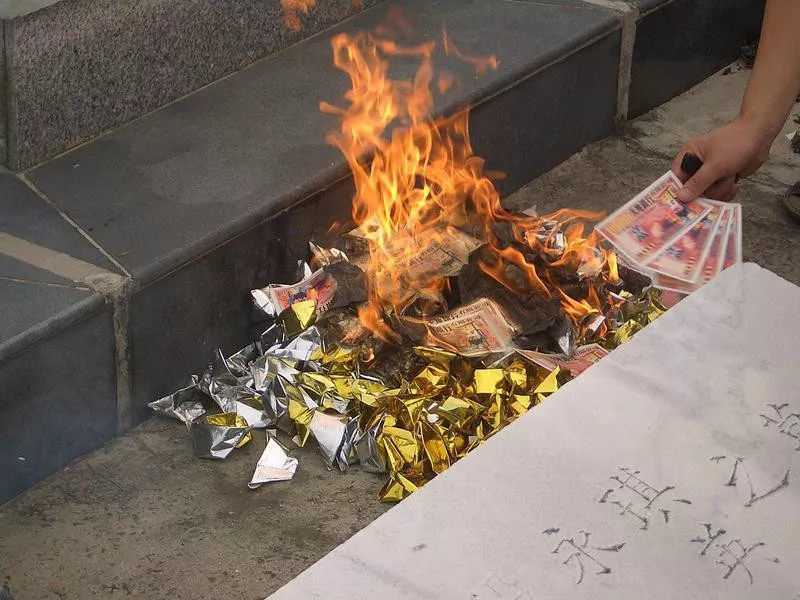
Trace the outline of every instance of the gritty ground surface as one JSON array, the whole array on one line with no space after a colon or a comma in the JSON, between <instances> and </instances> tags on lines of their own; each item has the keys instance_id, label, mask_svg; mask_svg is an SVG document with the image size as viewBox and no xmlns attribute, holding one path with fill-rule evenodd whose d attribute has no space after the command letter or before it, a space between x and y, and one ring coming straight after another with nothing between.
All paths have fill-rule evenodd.
<instances>
[{"instance_id":1,"label":"gritty ground surface","mask_svg":"<svg viewBox=\"0 0 800 600\"><path fill-rule=\"evenodd\" d=\"M526 208L535 204L540 214L565 207L612 211L669 169L676 154L685 140L724 124L736 115L749 71L736 71L726 75L718 74L681 96L624 127L620 135L587 147L554 169L513 194L506 202L509 207ZM800 155L793 153L785 134L800 128L793 118L800 110L799 103L775 143L769 160L760 171L741 183L741 190L736 200L743 205L743 252L745 260L755 262L800 286L800 223L791 218L781 202L789 186L800 179Z\"/></svg>"},{"instance_id":2,"label":"gritty ground surface","mask_svg":"<svg viewBox=\"0 0 800 600\"><path fill-rule=\"evenodd\" d=\"M301 465L294 480L252 491L245 487L264 444L263 434L224 463L195 459L184 426L166 420L152 420L53 476L0 509L0 584L8 576L17 600L137 597L183 599L210 598L262 599L386 510L375 498L382 478L354 470L345 474L328 472L315 449L298 452ZM590 146L507 200L510 205L526 208L535 204L542 213L564 206L611 211L667 170L683 139L724 122L735 113L747 73L736 73L714 77L683 96L626 127L621 136ZM743 186L745 259L755 261L800 285L800 225L788 218L779 200L787 187L800 177L800 156L791 153L787 139L779 137L769 164Z\"/></svg>"}]
</instances>

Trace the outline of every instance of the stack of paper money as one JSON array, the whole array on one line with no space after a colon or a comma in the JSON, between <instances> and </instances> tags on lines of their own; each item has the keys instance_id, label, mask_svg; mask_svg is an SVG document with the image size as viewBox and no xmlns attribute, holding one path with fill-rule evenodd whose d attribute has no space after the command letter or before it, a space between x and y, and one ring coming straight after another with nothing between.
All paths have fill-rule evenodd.
<instances>
[{"instance_id":1,"label":"stack of paper money","mask_svg":"<svg viewBox=\"0 0 800 600\"><path fill-rule=\"evenodd\" d=\"M721 271L742 260L741 205L701 199L688 203L678 201L677 196L682 184L671 170L596 226L596 230L613 244L619 252L620 259L630 267L648 274L656 287L689 294L708 282Z\"/></svg>"}]
</instances>

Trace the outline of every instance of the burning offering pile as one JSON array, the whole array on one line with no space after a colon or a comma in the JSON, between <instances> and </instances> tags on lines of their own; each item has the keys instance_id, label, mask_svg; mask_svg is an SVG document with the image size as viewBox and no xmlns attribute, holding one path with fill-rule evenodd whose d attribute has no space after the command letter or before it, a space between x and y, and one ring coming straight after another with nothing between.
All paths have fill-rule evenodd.
<instances>
[{"instance_id":1,"label":"burning offering pile","mask_svg":"<svg viewBox=\"0 0 800 600\"><path fill-rule=\"evenodd\" d=\"M628 219L620 226L617 212L595 231L585 223L600 220L601 214L564 209L547 215L508 212L470 144L467 110L445 119L433 119L434 89L443 94L455 83L447 75L434 76L433 58L435 50L470 62L478 73L496 67L498 61L465 56L447 39L401 48L387 29L333 38L334 64L352 79L344 107L322 104L322 110L339 116L340 129L328 137L348 161L356 185L351 224L310 243L308 259L300 264L299 282L252 290L253 299L270 322L259 339L230 357L219 352L207 370L187 387L150 404L155 412L185 421L199 458L225 459L255 436L254 430L265 428L267 443L249 486L291 479L299 465L288 448L316 444L330 468L343 471L355 466L387 477L379 499L392 502L404 498L536 405L667 310L662 291L653 286L649 264L710 210L687 211L671 197L667 203L678 217L665 220L661 210L660 247L649 247L647 264L637 265L635 253L624 263L609 242L633 244ZM419 59L415 78L397 81L389 77L390 58L399 55Z\"/></svg>"}]
</instances>

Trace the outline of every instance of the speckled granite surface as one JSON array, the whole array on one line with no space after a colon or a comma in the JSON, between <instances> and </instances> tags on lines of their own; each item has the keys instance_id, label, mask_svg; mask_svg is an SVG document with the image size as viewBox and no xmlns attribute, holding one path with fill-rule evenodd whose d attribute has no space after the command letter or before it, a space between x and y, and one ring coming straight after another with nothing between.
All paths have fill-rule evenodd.
<instances>
[{"instance_id":1,"label":"speckled granite surface","mask_svg":"<svg viewBox=\"0 0 800 600\"><path fill-rule=\"evenodd\" d=\"M0 169L6 163L6 123L7 119L6 102L6 80L4 32L5 28L4 23L0 22Z\"/></svg>"},{"instance_id":2,"label":"speckled granite surface","mask_svg":"<svg viewBox=\"0 0 800 600\"><path fill-rule=\"evenodd\" d=\"M63 150L158 107L344 19L381 0L365 0L358 5L351 0L320 0L310 16L303 18L303 30L298 34L285 27L279 0L87 0L62 0L54 5L5 23L11 82L10 159L9 168L24 169Z\"/></svg>"}]
</instances>

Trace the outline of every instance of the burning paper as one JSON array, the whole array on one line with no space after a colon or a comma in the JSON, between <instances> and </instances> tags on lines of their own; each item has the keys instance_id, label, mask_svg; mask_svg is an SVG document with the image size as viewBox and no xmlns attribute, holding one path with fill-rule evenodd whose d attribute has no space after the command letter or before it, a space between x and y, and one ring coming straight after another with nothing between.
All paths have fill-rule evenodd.
<instances>
[{"instance_id":1,"label":"burning paper","mask_svg":"<svg viewBox=\"0 0 800 600\"><path fill-rule=\"evenodd\" d=\"M515 332L514 328L503 315L495 303L490 300L482 299L425 322L428 332L427 343L454 351L464 356L481 356L495 352L500 352L510 347Z\"/></svg>"},{"instance_id":2,"label":"burning paper","mask_svg":"<svg viewBox=\"0 0 800 600\"><path fill-rule=\"evenodd\" d=\"M518 354L549 371L553 371L557 368L563 369L569 371L572 376L577 376L610 352L598 344L590 344L576 348L572 356L553 354L549 354L527 350L517 350Z\"/></svg>"},{"instance_id":3,"label":"burning paper","mask_svg":"<svg viewBox=\"0 0 800 600\"><path fill-rule=\"evenodd\" d=\"M398 47L387 26L375 31L333 37L334 64L351 78L352 88L339 108L325 103L322 109L339 117L340 128L327 138L345 155L354 177L353 223L309 244L308 261L315 266L290 285L268 285L251 292L269 322L254 343L226 358L220 352L196 385L153 403L154 410L189 422L198 456L223 459L248 440L253 427L267 426L299 445L316 446L329 468L344 471L355 466L387 478L378 498L394 502L411 494L509 424L551 396L562 386L667 310L650 281L656 266L681 277L696 276L715 258L720 268L737 257L741 239L735 210L699 202L683 206L673 199L680 182L667 174L594 230L587 223L603 218L600 214L565 209L546 215L508 212L470 145L467 110L442 120L430 116L437 95L432 66L437 46L432 40L413 47ZM292 478L298 464L271 435L250 485ZM397 53L420 62L412 80L391 80L389 62ZM624 265L606 239L618 245L632 258ZM479 71L496 65L496 60L469 59ZM447 57L465 56L449 42L441 47Z\"/></svg>"}]
</instances>

